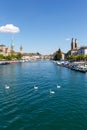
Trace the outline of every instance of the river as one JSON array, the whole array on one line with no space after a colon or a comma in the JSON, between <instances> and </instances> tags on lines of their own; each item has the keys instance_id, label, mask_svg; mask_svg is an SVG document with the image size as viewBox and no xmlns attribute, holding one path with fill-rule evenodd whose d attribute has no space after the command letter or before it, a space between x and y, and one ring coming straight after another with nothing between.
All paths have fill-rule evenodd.
<instances>
[{"instance_id":1,"label":"river","mask_svg":"<svg viewBox=\"0 0 87 130\"><path fill-rule=\"evenodd\" d=\"M37 61L35 62L30 62L20 63L5 65L0 65L0 130L4 130L2 129L9 130L87 130L87 74L74 71L67 68L62 67L58 66L52 62L50 61ZM33 86L37 86L38 88L36 91ZM50 93L50 90L55 92L53 94ZM61 86L59 87L61 88L57 88L57 85ZM6 85L10 87L6 88Z\"/></svg>"}]
</instances>

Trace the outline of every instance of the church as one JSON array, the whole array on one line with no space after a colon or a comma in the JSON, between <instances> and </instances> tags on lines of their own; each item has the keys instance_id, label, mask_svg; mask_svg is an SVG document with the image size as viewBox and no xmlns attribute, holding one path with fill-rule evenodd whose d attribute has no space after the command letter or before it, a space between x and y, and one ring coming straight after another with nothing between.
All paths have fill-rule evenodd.
<instances>
[{"instance_id":1,"label":"church","mask_svg":"<svg viewBox=\"0 0 87 130\"><path fill-rule=\"evenodd\" d=\"M71 43L71 47L70 54L72 55L76 55L78 51L79 48L78 43L76 38L74 41L74 38L72 38Z\"/></svg>"},{"instance_id":2,"label":"church","mask_svg":"<svg viewBox=\"0 0 87 130\"><path fill-rule=\"evenodd\" d=\"M68 51L67 54L72 55L79 55L77 54L82 55L87 55L87 46L85 46L79 47L79 45L77 39L74 40L74 38L72 38L71 43L71 50Z\"/></svg>"},{"instance_id":3,"label":"church","mask_svg":"<svg viewBox=\"0 0 87 130\"><path fill-rule=\"evenodd\" d=\"M23 49L22 46L20 46L19 51L20 52L15 52L14 47L14 45L12 43L10 49L4 45L2 45L4 44L0 45L0 54L4 55L2 56L7 56L12 54L16 54L15 55L19 53L23 54L21 53L23 53Z\"/></svg>"}]
</instances>

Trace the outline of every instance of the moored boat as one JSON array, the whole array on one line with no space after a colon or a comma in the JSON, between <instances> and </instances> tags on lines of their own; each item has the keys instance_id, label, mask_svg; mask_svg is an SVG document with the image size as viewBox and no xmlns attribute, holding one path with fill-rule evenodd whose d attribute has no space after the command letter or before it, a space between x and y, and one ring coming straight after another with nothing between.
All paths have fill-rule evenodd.
<instances>
[{"instance_id":1,"label":"moored boat","mask_svg":"<svg viewBox=\"0 0 87 130\"><path fill-rule=\"evenodd\" d=\"M0 62L0 65L5 65L10 64L10 62Z\"/></svg>"}]
</instances>

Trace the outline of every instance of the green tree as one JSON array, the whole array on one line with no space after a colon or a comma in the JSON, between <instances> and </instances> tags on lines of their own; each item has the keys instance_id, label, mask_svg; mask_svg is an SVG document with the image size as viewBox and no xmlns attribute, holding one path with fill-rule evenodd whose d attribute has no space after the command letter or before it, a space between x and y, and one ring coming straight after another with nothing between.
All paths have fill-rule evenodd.
<instances>
[{"instance_id":1,"label":"green tree","mask_svg":"<svg viewBox=\"0 0 87 130\"><path fill-rule=\"evenodd\" d=\"M36 54L40 56L41 55L38 51Z\"/></svg>"},{"instance_id":2,"label":"green tree","mask_svg":"<svg viewBox=\"0 0 87 130\"><path fill-rule=\"evenodd\" d=\"M87 60L87 56L83 55L68 55L67 58L68 60L73 61L81 61L84 60L82 61Z\"/></svg>"},{"instance_id":3,"label":"green tree","mask_svg":"<svg viewBox=\"0 0 87 130\"><path fill-rule=\"evenodd\" d=\"M0 54L0 60L4 59L4 58L3 54Z\"/></svg>"},{"instance_id":4,"label":"green tree","mask_svg":"<svg viewBox=\"0 0 87 130\"><path fill-rule=\"evenodd\" d=\"M62 53L60 47L57 52L56 52L54 56L54 60L61 60L62 58Z\"/></svg>"},{"instance_id":5,"label":"green tree","mask_svg":"<svg viewBox=\"0 0 87 130\"><path fill-rule=\"evenodd\" d=\"M11 55L9 55L4 58L7 60L12 60L12 59Z\"/></svg>"},{"instance_id":6,"label":"green tree","mask_svg":"<svg viewBox=\"0 0 87 130\"><path fill-rule=\"evenodd\" d=\"M19 61L22 57L22 54L20 53L19 52L16 56L16 57Z\"/></svg>"}]
</instances>

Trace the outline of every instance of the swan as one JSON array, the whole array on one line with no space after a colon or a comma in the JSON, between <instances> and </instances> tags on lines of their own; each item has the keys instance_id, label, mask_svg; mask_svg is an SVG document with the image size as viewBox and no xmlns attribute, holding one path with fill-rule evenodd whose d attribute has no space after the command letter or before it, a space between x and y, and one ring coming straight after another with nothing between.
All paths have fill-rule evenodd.
<instances>
[{"instance_id":1,"label":"swan","mask_svg":"<svg viewBox=\"0 0 87 130\"><path fill-rule=\"evenodd\" d=\"M5 88L7 89L11 88L7 85L5 85Z\"/></svg>"},{"instance_id":2,"label":"swan","mask_svg":"<svg viewBox=\"0 0 87 130\"><path fill-rule=\"evenodd\" d=\"M50 94L54 94L55 92L56 91L52 91L50 88Z\"/></svg>"},{"instance_id":3,"label":"swan","mask_svg":"<svg viewBox=\"0 0 87 130\"><path fill-rule=\"evenodd\" d=\"M57 88L60 88L62 86L58 85L57 84Z\"/></svg>"},{"instance_id":4,"label":"swan","mask_svg":"<svg viewBox=\"0 0 87 130\"><path fill-rule=\"evenodd\" d=\"M38 88L38 86L34 86L34 89L37 90Z\"/></svg>"}]
</instances>

